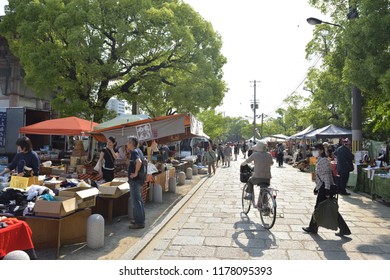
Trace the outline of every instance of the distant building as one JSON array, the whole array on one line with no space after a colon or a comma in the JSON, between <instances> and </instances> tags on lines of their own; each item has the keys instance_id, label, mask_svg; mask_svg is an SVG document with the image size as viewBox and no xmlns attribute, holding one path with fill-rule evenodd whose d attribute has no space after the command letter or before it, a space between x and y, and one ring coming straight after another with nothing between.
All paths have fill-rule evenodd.
<instances>
[{"instance_id":1,"label":"distant building","mask_svg":"<svg viewBox=\"0 0 390 280\"><path fill-rule=\"evenodd\" d=\"M127 114L131 113L131 110L129 105L127 101L125 100L118 100L117 98L113 97L107 102L106 108L113 111L117 112L119 114Z\"/></svg>"}]
</instances>

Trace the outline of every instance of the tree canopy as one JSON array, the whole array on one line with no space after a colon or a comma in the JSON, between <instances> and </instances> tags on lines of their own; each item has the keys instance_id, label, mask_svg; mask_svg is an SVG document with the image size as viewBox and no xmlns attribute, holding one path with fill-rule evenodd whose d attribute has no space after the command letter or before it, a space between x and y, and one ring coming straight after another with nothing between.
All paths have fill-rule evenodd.
<instances>
[{"instance_id":1,"label":"tree canopy","mask_svg":"<svg viewBox=\"0 0 390 280\"><path fill-rule=\"evenodd\" d=\"M306 86L312 94L312 102L309 107L317 110L317 117L345 127L350 127L351 119L351 87L356 86L362 91L363 133L365 138L386 140L390 133L390 45L390 6L388 0L359 0L351 1L323 0L308 0L311 5L330 15L333 23L339 24L342 28L324 24L316 26L313 39L307 46L307 56L316 55L322 56L323 61L321 69L311 69Z\"/></svg>"},{"instance_id":2,"label":"tree canopy","mask_svg":"<svg viewBox=\"0 0 390 280\"><path fill-rule=\"evenodd\" d=\"M144 111L153 116L164 114L170 108L174 108L178 111L198 113L202 109L214 108L220 104L226 91L222 68L227 59L221 54L222 41L220 35L214 31L211 24L205 20L187 4L177 0L164 1L152 0L39 0L33 1L9 0L9 6L0 25L0 33L7 38L12 52L18 57L25 70L25 82L40 96L53 96L52 106L63 115L94 116L95 121L100 121L106 112L105 105L111 97L116 96L138 104Z\"/></svg>"}]
</instances>

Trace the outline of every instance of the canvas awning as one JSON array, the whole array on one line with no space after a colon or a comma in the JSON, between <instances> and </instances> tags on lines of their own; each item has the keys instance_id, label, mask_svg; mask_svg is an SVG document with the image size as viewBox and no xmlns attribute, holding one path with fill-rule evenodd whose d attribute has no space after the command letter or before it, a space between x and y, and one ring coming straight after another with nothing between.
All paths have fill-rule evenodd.
<instances>
[{"instance_id":1,"label":"canvas awning","mask_svg":"<svg viewBox=\"0 0 390 280\"><path fill-rule=\"evenodd\" d=\"M162 144L185 139L197 136L208 137L203 131L203 123L198 120L191 114L178 114L174 115L164 116L131 122L93 131L92 133L99 142L106 142L107 137L114 136L119 146L127 144L127 137L132 135L138 137L139 141L149 141L156 140L157 142Z\"/></svg>"},{"instance_id":2,"label":"canvas awning","mask_svg":"<svg viewBox=\"0 0 390 280\"><path fill-rule=\"evenodd\" d=\"M289 139L300 139L304 138L306 134L314 130L314 129L313 125L310 125L310 126L303 130L295 134L290 136L290 137L287 138Z\"/></svg>"},{"instance_id":3,"label":"canvas awning","mask_svg":"<svg viewBox=\"0 0 390 280\"><path fill-rule=\"evenodd\" d=\"M51 135L59 135L76 136L80 136L89 132L95 127L98 123L72 116L73 117L68 117L48 120L33 124L34 125L25 126L20 128L19 131L22 134L28 134Z\"/></svg>"},{"instance_id":4,"label":"canvas awning","mask_svg":"<svg viewBox=\"0 0 390 280\"><path fill-rule=\"evenodd\" d=\"M117 125L120 125L141 120L147 119L151 118L148 115L144 114L122 114L110 120L99 124L94 127L94 130L99 130L101 129L113 127Z\"/></svg>"},{"instance_id":5,"label":"canvas awning","mask_svg":"<svg viewBox=\"0 0 390 280\"><path fill-rule=\"evenodd\" d=\"M345 137L350 137L352 136L352 132L353 131L336 126L332 124L315 130L310 132L305 135L305 138L318 139L334 138Z\"/></svg>"}]
</instances>

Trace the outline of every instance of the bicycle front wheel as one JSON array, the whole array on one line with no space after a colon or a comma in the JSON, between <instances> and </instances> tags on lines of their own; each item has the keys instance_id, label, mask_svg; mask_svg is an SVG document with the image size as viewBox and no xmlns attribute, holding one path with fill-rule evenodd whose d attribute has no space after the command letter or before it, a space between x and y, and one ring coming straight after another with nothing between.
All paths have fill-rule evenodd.
<instances>
[{"instance_id":1,"label":"bicycle front wheel","mask_svg":"<svg viewBox=\"0 0 390 280\"><path fill-rule=\"evenodd\" d=\"M242 211L247 215L250 210L251 204L251 200L245 199L245 197L249 194L246 192L247 188L247 183L245 183L242 190Z\"/></svg>"},{"instance_id":2,"label":"bicycle front wheel","mask_svg":"<svg viewBox=\"0 0 390 280\"><path fill-rule=\"evenodd\" d=\"M258 209L260 213L261 220L264 228L269 229L270 229L274 226L276 219L276 209L277 207L275 198L273 196L269 190L265 189L263 189L261 197L262 207L259 207Z\"/></svg>"}]
</instances>

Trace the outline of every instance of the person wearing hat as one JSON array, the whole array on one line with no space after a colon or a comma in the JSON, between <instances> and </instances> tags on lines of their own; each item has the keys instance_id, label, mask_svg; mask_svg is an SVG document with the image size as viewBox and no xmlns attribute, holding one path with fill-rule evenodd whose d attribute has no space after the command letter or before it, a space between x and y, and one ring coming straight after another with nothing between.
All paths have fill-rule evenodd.
<instances>
[{"instance_id":1,"label":"person wearing hat","mask_svg":"<svg viewBox=\"0 0 390 280\"><path fill-rule=\"evenodd\" d=\"M114 179L115 161L119 156L117 147L116 138L112 136L110 136L107 140L107 146L101 152L99 157L100 167L99 173L106 182L110 182Z\"/></svg>"},{"instance_id":2,"label":"person wearing hat","mask_svg":"<svg viewBox=\"0 0 390 280\"><path fill-rule=\"evenodd\" d=\"M268 187L270 185L271 175L271 167L273 164L273 159L271 154L266 151L266 144L262 143L263 142L259 142L252 147L253 153L245 160L241 164L241 166L247 165L249 163L254 162L254 171L252 176L248 180L247 184L248 186L246 191L248 194L245 199L251 200L253 195L253 185L261 184Z\"/></svg>"},{"instance_id":3,"label":"person wearing hat","mask_svg":"<svg viewBox=\"0 0 390 280\"><path fill-rule=\"evenodd\" d=\"M338 147L334 154L336 156L337 162L337 166L336 166L339 177L338 185L339 187L339 191L341 195L350 195L350 193L346 191L347 184L349 177L349 173L354 170L353 169L353 164L354 156L351 151L351 141L348 138L342 139L342 146Z\"/></svg>"}]
</instances>

